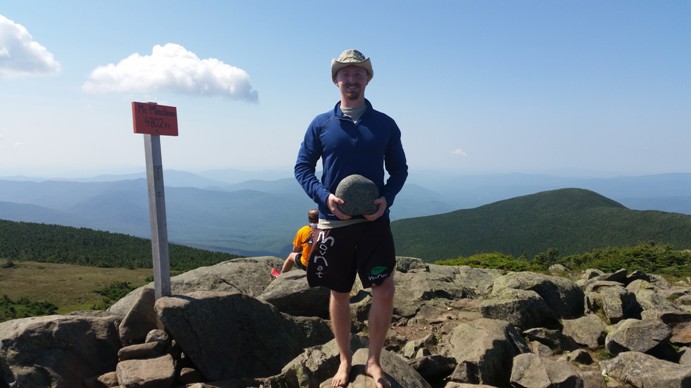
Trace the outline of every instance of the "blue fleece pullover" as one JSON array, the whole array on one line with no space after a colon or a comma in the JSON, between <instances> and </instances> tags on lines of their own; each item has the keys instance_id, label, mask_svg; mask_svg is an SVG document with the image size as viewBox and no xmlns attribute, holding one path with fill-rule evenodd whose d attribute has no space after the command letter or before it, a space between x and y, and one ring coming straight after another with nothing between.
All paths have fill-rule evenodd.
<instances>
[{"instance_id":1,"label":"blue fleece pullover","mask_svg":"<svg viewBox=\"0 0 691 388\"><path fill-rule=\"evenodd\" d=\"M365 100L367 108L356 125L349 117L344 115L340 107L340 102L330 111L316 116L308 127L299 151L294 169L295 177L308 195L317 203L321 218L329 220L339 220L327 207L326 201L330 193L334 193L339 182L344 178L353 174L359 174L371 180L377 185L380 195L385 197L389 208L394 202L395 197L403 187L408 175L408 168L401 140L401 132L394 120L385 114L375 110L369 101ZM315 175L316 163L322 158L322 173L321 182ZM381 219L389 219L388 207ZM385 180L385 169L389 177Z\"/></svg>"}]
</instances>

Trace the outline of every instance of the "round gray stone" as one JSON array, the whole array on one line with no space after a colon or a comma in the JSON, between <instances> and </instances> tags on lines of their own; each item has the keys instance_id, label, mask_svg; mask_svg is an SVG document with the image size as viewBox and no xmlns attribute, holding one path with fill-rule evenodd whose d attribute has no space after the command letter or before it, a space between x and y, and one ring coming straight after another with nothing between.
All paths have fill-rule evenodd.
<instances>
[{"instance_id":1,"label":"round gray stone","mask_svg":"<svg viewBox=\"0 0 691 388\"><path fill-rule=\"evenodd\" d=\"M344 204L338 206L339 210L346 215L354 216L359 215L372 214L377 211L377 206L372 202L379 197L379 192L377 186L370 180L360 175L355 174L346 177L338 184L335 195L343 200Z\"/></svg>"}]
</instances>

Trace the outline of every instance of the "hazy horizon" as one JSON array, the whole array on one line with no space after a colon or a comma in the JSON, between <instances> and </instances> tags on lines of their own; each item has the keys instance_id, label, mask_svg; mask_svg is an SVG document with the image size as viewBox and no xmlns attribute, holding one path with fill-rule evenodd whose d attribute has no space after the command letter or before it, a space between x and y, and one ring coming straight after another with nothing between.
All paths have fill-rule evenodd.
<instances>
[{"instance_id":1,"label":"hazy horizon","mask_svg":"<svg viewBox=\"0 0 691 388\"><path fill-rule=\"evenodd\" d=\"M542 171L458 171L452 170L409 167L409 177L413 177L426 174L435 174L447 176L468 177L514 175L537 176L564 178L601 178L640 177L662 175L691 174L689 171L673 171L646 173L599 171L546 170ZM146 176L146 165L138 167L92 170L66 171L47 174L42 171L23 171L19 170L14 174L4 171L0 171L0 179L17 179L40 180L44 179L67 180L84 180L109 177L117 179L130 176ZM216 173L226 173L249 177L246 179L267 180L274 180L294 177L292 167L288 168L214 168L197 170L189 169L167 168L163 162L164 179L166 174L179 173L196 175L202 177ZM319 165L316 172L320 173Z\"/></svg>"}]
</instances>

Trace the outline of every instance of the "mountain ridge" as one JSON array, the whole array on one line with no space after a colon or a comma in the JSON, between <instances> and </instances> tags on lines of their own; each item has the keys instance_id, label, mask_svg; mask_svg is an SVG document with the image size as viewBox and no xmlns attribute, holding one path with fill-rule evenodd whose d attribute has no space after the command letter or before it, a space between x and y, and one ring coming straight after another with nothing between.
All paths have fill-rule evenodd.
<instances>
[{"instance_id":1,"label":"mountain ridge","mask_svg":"<svg viewBox=\"0 0 691 388\"><path fill-rule=\"evenodd\" d=\"M306 211L315 206L288 172L256 172L216 171L210 175L167 170L165 174L166 204L170 242L250 256L272 255L281 257L288 253L295 230L306 223ZM392 221L446 213L461 209L470 209L503 200L564 187L577 187L595 191L632 209L661 211L691 214L691 174L664 174L651 176L607 178L574 178L524 174L498 174L475 176L425 171L411 171L408 181L397 197L391 213ZM105 176L75 181L55 179L37 181L0 179L0 219L61 224L129 234L145 238L150 236L146 178L131 175Z\"/></svg>"},{"instance_id":2,"label":"mountain ridge","mask_svg":"<svg viewBox=\"0 0 691 388\"><path fill-rule=\"evenodd\" d=\"M574 188L569 188L542 192L501 201L471 209L459 210L439 215L392 221L392 226L398 254L415 257L430 261L468 256L479 253L498 252L518 257L524 255L530 257L555 248L562 254L570 254L606 246L634 245L647 240L671 244L679 248L691 248L691 244L685 236L691 235L691 216L657 211L641 211L629 209L617 202L592 191Z\"/></svg>"}]
</instances>

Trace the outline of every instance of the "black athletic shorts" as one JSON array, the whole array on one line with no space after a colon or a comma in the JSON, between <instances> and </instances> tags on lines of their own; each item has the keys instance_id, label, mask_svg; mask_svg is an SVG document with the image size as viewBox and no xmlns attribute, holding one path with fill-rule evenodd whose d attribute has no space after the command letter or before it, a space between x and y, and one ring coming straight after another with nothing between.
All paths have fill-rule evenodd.
<instances>
[{"instance_id":1,"label":"black athletic shorts","mask_svg":"<svg viewBox=\"0 0 691 388\"><path fill-rule=\"evenodd\" d=\"M304 267L301 261L302 254L300 251L295 257L295 262L294 260L295 267L304 270L306 270L305 265Z\"/></svg>"},{"instance_id":2,"label":"black athletic shorts","mask_svg":"<svg viewBox=\"0 0 691 388\"><path fill-rule=\"evenodd\" d=\"M356 274L360 277L363 287L368 288L373 285L380 285L387 277L391 276L395 268L395 248L389 220L367 221L339 228L327 229L321 229L317 231L318 236L313 246L307 271L308 282L311 287L322 286L338 292L350 292L354 283Z\"/></svg>"}]
</instances>

